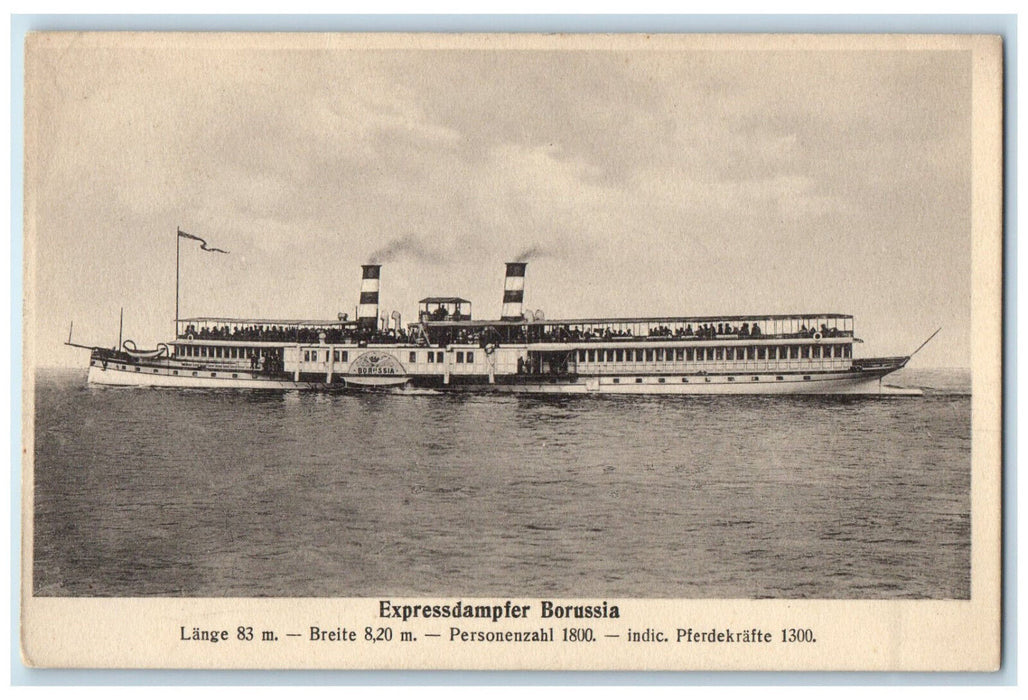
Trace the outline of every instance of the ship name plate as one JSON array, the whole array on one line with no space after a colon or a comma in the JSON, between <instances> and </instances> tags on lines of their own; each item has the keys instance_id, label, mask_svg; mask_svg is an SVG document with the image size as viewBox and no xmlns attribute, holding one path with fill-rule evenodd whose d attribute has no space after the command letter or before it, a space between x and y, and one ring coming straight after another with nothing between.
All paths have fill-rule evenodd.
<instances>
[{"instance_id":1,"label":"ship name plate","mask_svg":"<svg viewBox=\"0 0 1028 700\"><path fill-rule=\"evenodd\" d=\"M369 351L360 355L350 364L348 373L352 375L367 376L402 376L406 374L405 370L401 363L391 354L377 351Z\"/></svg>"}]
</instances>

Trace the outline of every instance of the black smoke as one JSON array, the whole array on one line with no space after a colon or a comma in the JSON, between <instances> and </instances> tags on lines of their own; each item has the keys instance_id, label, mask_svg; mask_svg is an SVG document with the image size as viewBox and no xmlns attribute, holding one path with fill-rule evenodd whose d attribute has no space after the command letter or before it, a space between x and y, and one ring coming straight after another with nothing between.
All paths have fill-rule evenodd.
<instances>
[{"instance_id":1,"label":"black smoke","mask_svg":"<svg viewBox=\"0 0 1028 700\"><path fill-rule=\"evenodd\" d=\"M440 262L444 257L441 250L432 248L413 236L407 235L392 240L372 253L369 259L369 264L382 264L402 258L408 258L419 262L432 263Z\"/></svg>"},{"instance_id":2,"label":"black smoke","mask_svg":"<svg viewBox=\"0 0 1028 700\"><path fill-rule=\"evenodd\" d=\"M512 259L517 262L527 262L536 259L556 256L556 251L541 245L534 244L524 249Z\"/></svg>"}]
</instances>

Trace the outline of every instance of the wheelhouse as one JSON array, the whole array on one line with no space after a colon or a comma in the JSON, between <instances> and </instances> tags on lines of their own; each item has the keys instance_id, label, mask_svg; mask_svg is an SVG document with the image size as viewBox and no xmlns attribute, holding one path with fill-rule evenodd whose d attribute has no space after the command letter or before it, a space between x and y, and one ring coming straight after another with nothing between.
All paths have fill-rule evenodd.
<instances>
[{"instance_id":1,"label":"wheelhouse","mask_svg":"<svg viewBox=\"0 0 1028 700\"><path fill-rule=\"evenodd\" d=\"M471 309L472 304L469 300L458 297L429 297L419 301L419 321L451 321L455 322L472 320Z\"/></svg>"}]
</instances>

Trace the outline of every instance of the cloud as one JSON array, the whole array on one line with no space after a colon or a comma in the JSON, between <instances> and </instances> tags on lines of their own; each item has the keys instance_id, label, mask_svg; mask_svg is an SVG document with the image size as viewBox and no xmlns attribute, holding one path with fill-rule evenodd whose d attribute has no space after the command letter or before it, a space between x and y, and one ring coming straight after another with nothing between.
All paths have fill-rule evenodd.
<instances>
[{"instance_id":1,"label":"cloud","mask_svg":"<svg viewBox=\"0 0 1028 700\"><path fill-rule=\"evenodd\" d=\"M174 227L204 235L234 254L217 263L189 259L183 280L193 311L304 316L350 308L361 263L377 257L390 263L382 291L400 305L436 290L498 303L503 262L516 252L533 262L525 301L557 313L724 311L728 303L762 311L765 304L784 310L812 299L847 305L854 299L875 299L883 286L899 298L928 294L939 307L964 313L969 287L969 69L961 55L945 52L861 53L753 52L229 51L176 46L172 38L158 46L121 50L80 47L47 59L36 136L40 285L47 298L61 301L40 311L43 337L60 337L69 320L94 316L113 299L134 300L147 309L173 308ZM163 324L136 338L162 340ZM934 279L953 281L948 294Z\"/></svg>"}]
</instances>

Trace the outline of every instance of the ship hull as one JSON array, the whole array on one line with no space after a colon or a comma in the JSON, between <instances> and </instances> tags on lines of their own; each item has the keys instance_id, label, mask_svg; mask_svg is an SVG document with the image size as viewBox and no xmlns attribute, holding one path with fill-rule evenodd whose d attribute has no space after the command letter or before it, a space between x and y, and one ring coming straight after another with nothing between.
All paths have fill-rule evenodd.
<instances>
[{"instance_id":1,"label":"ship hull","mask_svg":"<svg viewBox=\"0 0 1028 700\"><path fill-rule=\"evenodd\" d=\"M889 386L883 382L881 376L868 376L862 373L838 373L825 375L810 375L810 380L786 375L779 381L776 375L715 376L711 377L687 376L644 377L640 383L633 377L582 378L573 382L544 382L496 386L499 391L522 394L671 395L909 395L922 395L919 390Z\"/></svg>"},{"instance_id":2,"label":"ship hull","mask_svg":"<svg viewBox=\"0 0 1028 700\"><path fill-rule=\"evenodd\" d=\"M486 377L455 377L449 382L437 375L405 374L401 376L375 377L337 375L332 383L294 379L289 376L268 376L260 372L193 365L166 360L154 362L142 360L132 363L92 361L87 380L90 385L215 389L330 391L376 391L405 388L425 388L450 393L468 392L543 395L872 395L880 396L920 395L921 391L890 386L882 380L885 376L903 366L906 358L889 359L883 362L837 371L780 374L765 372L701 374L655 374L532 376L528 375L498 376L491 381Z\"/></svg>"},{"instance_id":3,"label":"ship hull","mask_svg":"<svg viewBox=\"0 0 1028 700\"><path fill-rule=\"evenodd\" d=\"M205 371L194 376L191 370L178 370L140 366L138 373L134 365L124 369L112 365L105 368L97 364L89 367L87 381L90 385L105 386L124 386L213 389L288 390L316 390L328 388L330 385L309 382L300 382L255 376L251 373L229 372L223 371L215 372ZM173 374L176 370L180 374Z\"/></svg>"},{"instance_id":4,"label":"ship hull","mask_svg":"<svg viewBox=\"0 0 1028 700\"><path fill-rule=\"evenodd\" d=\"M359 375L355 376L344 376L343 379L347 386L355 388L380 389L394 387L401 387L408 383L409 379L405 376L368 376Z\"/></svg>"}]
</instances>

